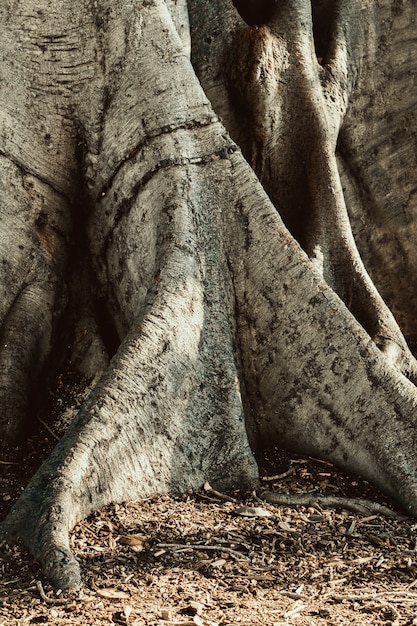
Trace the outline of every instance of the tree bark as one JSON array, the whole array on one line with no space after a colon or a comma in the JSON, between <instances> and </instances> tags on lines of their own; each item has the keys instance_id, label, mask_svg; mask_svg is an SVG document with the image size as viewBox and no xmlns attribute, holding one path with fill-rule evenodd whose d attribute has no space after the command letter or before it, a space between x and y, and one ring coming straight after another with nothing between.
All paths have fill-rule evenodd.
<instances>
[{"instance_id":1,"label":"tree bark","mask_svg":"<svg viewBox=\"0 0 417 626\"><path fill-rule=\"evenodd\" d=\"M398 325L364 267L354 236L365 214L357 170L365 181L373 177L361 149L362 112L358 130L349 109L356 96L365 103L385 31L384 20L395 4L384 0L380 19L370 3L316 3L294 0L261 15L269 25L246 27L232 3L189 1L190 27L185 2L155 0L115 3L45 1L45 7L27 0L14 7L4 5L1 18L5 33L0 84L1 178L4 194L1 287L4 291L1 347L2 429L9 440L18 430L32 390L58 359L64 324L72 334L77 364L94 374L105 371L56 449L39 470L0 527L5 541L24 540L56 588L73 589L80 584L79 566L69 550L68 532L78 520L108 503L197 488L207 480L220 489L257 484L256 452L266 446L284 446L328 459L371 480L416 515L416 412L415 362ZM407 322L407 336L414 334L410 313L393 297ZM365 223L377 242L381 231L376 218ZM411 37L405 26L397 29L393 44ZM375 127L381 129L381 109L375 107ZM392 268L387 261L387 283L394 284ZM400 185L401 171L392 174L392 186ZM411 8L398 18L406 24ZM381 280L378 263L371 270ZM190 63L190 31L194 40Z\"/></svg>"}]
</instances>

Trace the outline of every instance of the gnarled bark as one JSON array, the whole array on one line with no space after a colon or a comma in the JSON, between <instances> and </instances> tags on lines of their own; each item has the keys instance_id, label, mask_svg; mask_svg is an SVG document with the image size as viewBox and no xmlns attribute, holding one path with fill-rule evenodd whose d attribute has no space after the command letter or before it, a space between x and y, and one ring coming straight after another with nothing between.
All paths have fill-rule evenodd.
<instances>
[{"instance_id":1,"label":"gnarled bark","mask_svg":"<svg viewBox=\"0 0 417 626\"><path fill-rule=\"evenodd\" d=\"M357 226L362 209L346 158L340 175L337 137L356 155L355 127L349 111L357 89L362 100L383 34L370 3L329 3L316 3L294 0L268 12L269 26L247 28L231 3L189 1L194 65L212 105L201 88L189 58L189 33L185 2L154 0L68 4L62 0L35 7L27 0L13 10L5 5L2 17L7 38L17 43L4 61L0 96L4 219L11 219L1 244L12 266L0 279L6 295L2 322L6 340L0 350L4 431L10 436L21 422L24 407L16 401L16 389L27 389L25 404L30 400L30 378L39 381L59 346L59 317L88 338L78 362L105 371L54 452L39 470L0 527L3 540L23 539L55 586L68 590L80 584L79 567L69 549L68 532L76 521L108 503L198 487L206 480L222 488L257 484L257 467L253 452L265 446L282 445L328 459L373 481L416 515L417 507L416 389L414 360L398 325L365 269L353 236L349 212ZM240 60L225 61L238 40ZM251 168L215 113L242 147ZM14 224L23 232L14 246ZM11 82L17 71L19 87L14 93ZM11 359L20 364L18 373L10 368Z\"/></svg>"}]
</instances>

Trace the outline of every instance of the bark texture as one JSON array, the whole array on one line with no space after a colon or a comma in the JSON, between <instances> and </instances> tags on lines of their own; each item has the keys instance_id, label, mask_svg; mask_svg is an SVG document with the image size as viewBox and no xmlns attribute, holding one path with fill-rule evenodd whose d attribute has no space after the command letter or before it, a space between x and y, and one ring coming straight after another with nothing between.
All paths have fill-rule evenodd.
<instances>
[{"instance_id":1,"label":"bark texture","mask_svg":"<svg viewBox=\"0 0 417 626\"><path fill-rule=\"evenodd\" d=\"M402 289L416 262L397 203L405 188L410 235L415 222L411 172L415 164L413 124L403 132L400 122L415 105L406 68L413 70L415 40L410 26L414 8L389 0L378 3L292 0L285 3L227 3L222 0L147 0L114 2L23 0L2 6L0 17L6 44L0 48L0 183L3 188L0 284L2 290L0 368L1 403L0 421L5 440L11 440L21 429L36 387L60 361L63 345L71 345L69 356L85 374L103 373L74 422L0 526L0 536L9 543L20 537L42 564L46 575L57 588L72 589L80 584L79 567L69 549L68 532L78 520L108 503L197 488L206 480L220 488L257 484L255 452L265 446L287 446L328 459L367 477L417 515L416 364L391 308L410 340L414 335L414 290L405 298ZM366 117L376 86L382 94L386 80L408 88L409 104L374 104L370 122ZM375 247L387 240L386 255L374 256ZM390 191L380 190L388 166ZM383 139L383 133L397 133L398 144ZM408 254L392 259L401 241ZM405 278L395 279L399 262Z\"/></svg>"}]
</instances>

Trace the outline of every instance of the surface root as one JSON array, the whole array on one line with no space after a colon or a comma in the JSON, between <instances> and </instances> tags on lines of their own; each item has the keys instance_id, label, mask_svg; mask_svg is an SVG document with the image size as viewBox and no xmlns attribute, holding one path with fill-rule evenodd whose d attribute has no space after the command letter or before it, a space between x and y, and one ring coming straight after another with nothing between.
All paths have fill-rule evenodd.
<instances>
[{"instance_id":1,"label":"surface root","mask_svg":"<svg viewBox=\"0 0 417 626\"><path fill-rule=\"evenodd\" d=\"M364 499L339 496L327 496L311 494L291 495L264 490L259 492L259 497L266 502L278 506L282 506L297 507L302 506L306 507L319 506L325 508L345 509L363 515L367 515L374 514L401 521L409 518L400 514L385 506L375 502Z\"/></svg>"}]
</instances>

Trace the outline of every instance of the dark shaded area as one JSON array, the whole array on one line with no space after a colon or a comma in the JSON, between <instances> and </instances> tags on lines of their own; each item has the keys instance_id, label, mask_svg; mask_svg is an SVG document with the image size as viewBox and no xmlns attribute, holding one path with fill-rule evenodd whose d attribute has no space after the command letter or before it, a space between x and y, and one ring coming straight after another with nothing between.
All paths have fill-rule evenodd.
<instances>
[{"instance_id":1,"label":"dark shaded area","mask_svg":"<svg viewBox=\"0 0 417 626\"><path fill-rule=\"evenodd\" d=\"M50 453L56 444L56 439L63 435L60 424L56 422L67 409L77 410L84 398L84 391L91 381L74 369L68 368L49 382L47 389L42 389L43 393L40 397L39 404L33 412L28 437L17 444L4 447L0 461L0 519L4 518L25 487L30 476L34 475L40 466Z\"/></svg>"},{"instance_id":2,"label":"dark shaded area","mask_svg":"<svg viewBox=\"0 0 417 626\"><path fill-rule=\"evenodd\" d=\"M337 7L338 3L333 3L328 0L312 0L313 31L314 41L316 55L320 63L325 62L325 57L329 55L332 45L335 30L335 26L337 19Z\"/></svg>"},{"instance_id":3,"label":"dark shaded area","mask_svg":"<svg viewBox=\"0 0 417 626\"><path fill-rule=\"evenodd\" d=\"M327 0L312 0L311 7L313 18L313 30L316 53L320 63L330 53L332 46L332 39L334 35L334 28L337 18L337 13L338 3L330 2ZM278 0L232 0L235 7L244 21L251 26L256 26L268 24L273 18L278 6Z\"/></svg>"},{"instance_id":4,"label":"dark shaded area","mask_svg":"<svg viewBox=\"0 0 417 626\"><path fill-rule=\"evenodd\" d=\"M244 21L250 26L266 24L271 20L275 11L277 0L233 0L233 3Z\"/></svg>"},{"instance_id":5,"label":"dark shaded area","mask_svg":"<svg viewBox=\"0 0 417 626\"><path fill-rule=\"evenodd\" d=\"M257 457L261 477L269 477L268 482L272 489L286 493L314 493L318 495L326 495L330 496L337 495L349 498L362 498L366 500L374 501L393 509L400 514L405 513L401 507L364 478L346 471L325 460L317 459L279 448L266 448ZM275 475L280 476L276 481L272 481L270 477ZM298 488L302 484L302 489Z\"/></svg>"}]
</instances>

